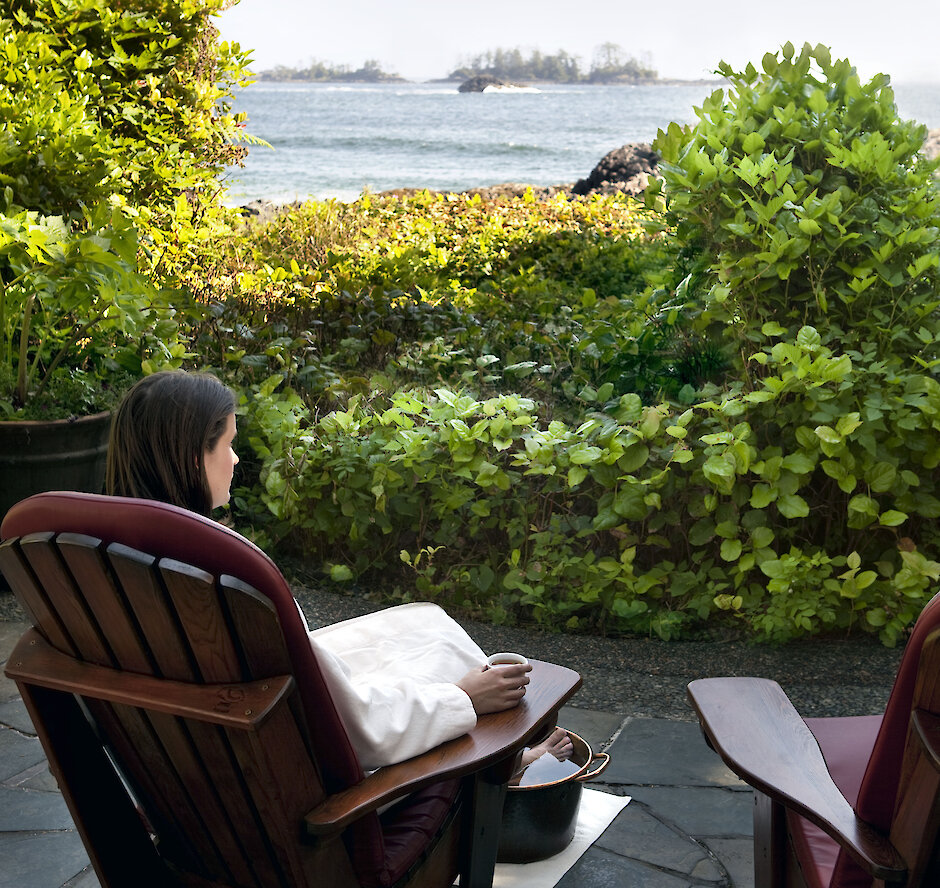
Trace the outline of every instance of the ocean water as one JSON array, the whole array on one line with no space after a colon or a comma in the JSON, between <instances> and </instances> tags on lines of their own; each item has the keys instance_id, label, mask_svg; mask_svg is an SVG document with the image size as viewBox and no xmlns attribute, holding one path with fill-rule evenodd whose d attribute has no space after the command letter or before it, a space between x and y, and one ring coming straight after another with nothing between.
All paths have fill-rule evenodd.
<instances>
[{"instance_id":1,"label":"ocean water","mask_svg":"<svg viewBox=\"0 0 940 888\"><path fill-rule=\"evenodd\" d=\"M226 171L227 204L237 205L261 198L281 203L309 197L354 200L363 192L413 187L457 191L511 181L544 186L568 183L587 176L604 154L628 142L651 142L660 127L695 122L694 108L718 86L718 82L645 86L548 85L535 92L459 93L455 85L426 83L385 84L257 83L238 92L234 109L248 112L247 131L269 143L271 147L251 146L245 167ZM900 115L940 129L940 84L894 86Z\"/></svg>"}]
</instances>

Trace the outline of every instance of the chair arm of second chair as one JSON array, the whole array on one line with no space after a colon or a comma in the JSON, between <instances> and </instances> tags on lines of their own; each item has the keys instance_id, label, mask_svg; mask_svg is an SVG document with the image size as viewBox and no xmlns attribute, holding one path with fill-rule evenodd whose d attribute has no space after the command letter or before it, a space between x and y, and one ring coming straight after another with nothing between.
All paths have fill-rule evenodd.
<instances>
[{"instance_id":1,"label":"chair arm of second chair","mask_svg":"<svg viewBox=\"0 0 940 888\"><path fill-rule=\"evenodd\" d=\"M468 733L412 759L374 771L357 785L330 796L305 817L308 834L322 836L341 830L364 814L436 782L481 772L494 782L506 783L511 778L516 758L524 747L536 741L554 726L560 706L570 698L581 685L581 676L568 668L537 660L529 660L533 667L526 695L518 706L512 709L480 717L475 728Z\"/></svg>"},{"instance_id":2,"label":"chair arm of second chair","mask_svg":"<svg viewBox=\"0 0 940 888\"><path fill-rule=\"evenodd\" d=\"M887 838L858 817L831 777L816 739L776 681L761 678L733 677L695 680L688 685L688 695L709 743L733 772L760 793L816 824L837 842L873 877L888 882L903 882L907 872L905 862Z\"/></svg>"}]
</instances>

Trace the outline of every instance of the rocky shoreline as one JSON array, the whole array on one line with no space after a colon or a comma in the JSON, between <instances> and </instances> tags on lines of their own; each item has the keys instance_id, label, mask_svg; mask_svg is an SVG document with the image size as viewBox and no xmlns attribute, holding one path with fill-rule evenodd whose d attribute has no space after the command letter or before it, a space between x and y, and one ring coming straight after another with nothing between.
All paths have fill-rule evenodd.
<instances>
[{"instance_id":1,"label":"rocky shoreline","mask_svg":"<svg viewBox=\"0 0 940 888\"><path fill-rule=\"evenodd\" d=\"M622 193L637 197L645 190L650 177L657 174L660 157L647 143L630 143L608 152L585 178L573 182L549 186L534 186L526 183L508 182L468 189L460 193L479 196L485 200L521 196L530 188L537 199L546 199L561 194L574 198L598 194ZM244 216L255 221L266 222L285 209L301 205L302 201L281 205L265 200L256 200L239 207ZM940 129L929 130L922 152L930 159L940 157ZM380 192L379 196L411 196L425 190L417 188L401 188Z\"/></svg>"}]
</instances>

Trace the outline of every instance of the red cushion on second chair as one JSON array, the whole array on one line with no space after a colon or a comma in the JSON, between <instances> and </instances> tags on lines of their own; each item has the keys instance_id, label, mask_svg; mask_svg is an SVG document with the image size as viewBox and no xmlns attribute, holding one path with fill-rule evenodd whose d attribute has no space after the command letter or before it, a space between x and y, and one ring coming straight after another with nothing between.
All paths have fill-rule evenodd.
<instances>
[{"instance_id":1,"label":"red cushion on second chair","mask_svg":"<svg viewBox=\"0 0 940 888\"><path fill-rule=\"evenodd\" d=\"M833 780L849 803L854 807L862 780L882 721L882 716L862 716L858 717L809 719L805 720L820 746ZM839 845L814 824L795 814L788 813L787 820L796 855L802 866L803 874L809 888L870 888L871 878L848 858L838 866L838 883L832 882L839 854Z\"/></svg>"}]
</instances>

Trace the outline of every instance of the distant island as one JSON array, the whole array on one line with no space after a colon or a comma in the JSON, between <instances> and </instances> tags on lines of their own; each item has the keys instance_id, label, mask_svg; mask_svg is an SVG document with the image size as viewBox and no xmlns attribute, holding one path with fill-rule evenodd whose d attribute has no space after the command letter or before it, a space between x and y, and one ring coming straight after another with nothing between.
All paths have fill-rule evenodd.
<instances>
[{"instance_id":1,"label":"distant island","mask_svg":"<svg viewBox=\"0 0 940 888\"><path fill-rule=\"evenodd\" d=\"M490 76L503 81L532 81L552 83L651 83L659 80L658 72L650 65L627 55L620 45L608 42L595 49L590 67L585 71L579 58L561 50L553 54L544 54L534 49L526 59L520 49L495 49L472 57L464 61L448 76L447 80L467 80L475 77Z\"/></svg>"},{"instance_id":2,"label":"distant island","mask_svg":"<svg viewBox=\"0 0 940 888\"><path fill-rule=\"evenodd\" d=\"M442 81L465 81L478 77L491 77L501 81L518 82L622 84L660 83L658 72L649 64L627 55L620 45L608 42L597 47L594 51L590 67L586 69L578 57L561 50L552 55L533 49L526 58L520 49L495 49L464 59ZM359 82L364 83L405 82L400 75L384 71L377 60L368 60L359 69L314 60L304 68L280 66L256 73L257 80L320 82Z\"/></svg>"},{"instance_id":3,"label":"distant island","mask_svg":"<svg viewBox=\"0 0 940 888\"><path fill-rule=\"evenodd\" d=\"M272 81L339 82L379 83L386 82L406 82L404 77L384 71L377 60L367 60L359 69L313 60L305 68L296 68L280 65L272 69L255 73L256 80Z\"/></svg>"}]
</instances>

